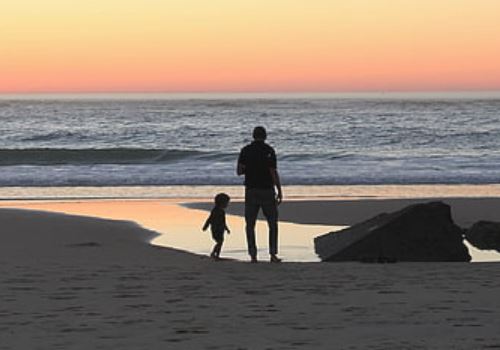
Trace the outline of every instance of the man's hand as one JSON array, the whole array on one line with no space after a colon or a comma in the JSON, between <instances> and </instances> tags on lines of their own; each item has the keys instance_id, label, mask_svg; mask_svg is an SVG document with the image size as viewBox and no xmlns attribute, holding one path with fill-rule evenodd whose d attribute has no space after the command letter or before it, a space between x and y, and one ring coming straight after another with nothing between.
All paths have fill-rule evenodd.
<instances>
[{"instance_id":1,"label":"man's hand","mask_svg":"<svg viewBox=\"0 0 500 350\"><path fill-rule=\"evenodd\" d=\"M283 195L281 191L279 191L276 197L277 206L278 205L280 205L282 203L283 199Z\"/></svg>"},{"instance_id":2,"label":"man's hand","mask_svg":"<svg viewBox=\"0 0 500 350\"><path fill-rule=\"evenodd\" d=\"M281 183L280 178L278 172L275 168L270 168L270 171L274 186L275 186L278 192L276 196L276 201L277 205L281 204L281 203L283 199L283 195L281 187Z\"/></svg>"},{"instance_id":3,"label":"man's hand","mask_svg":"<svg viewBox=\"0 0 500 350\"><path fill-rule=\"evenodd\" d=\"M229 234L232 232L228 229L230 228L226 228L227 233Z\"/></svg>"}]
</instances>

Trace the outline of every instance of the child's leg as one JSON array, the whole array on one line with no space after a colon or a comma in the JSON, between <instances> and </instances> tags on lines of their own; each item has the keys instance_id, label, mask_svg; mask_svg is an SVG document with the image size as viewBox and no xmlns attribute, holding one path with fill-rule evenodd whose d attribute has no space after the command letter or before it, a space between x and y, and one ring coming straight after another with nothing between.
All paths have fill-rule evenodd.
<instances>
[{"instance_id":1,"label":"child's leg","mask_svg":"<svg viewBox=\"0 0 500 350\"><path fill-rule=\"evenodd\" d=\"M224 241L218 241L214 248L214 249L216 252L216 256L219 257L220 255L221 250L223 242Z\"/></svg>"},{"instance_id":2,"label":"child's leg","mask_svg":"<svg viewBox=\"0 0 500 350\"><path fill-rule=\"evenodd\" d=\"M223 232L212 232L212 237L213 239L216 243L213 249L212 255L210 256L218 258L220 254L222 246L223 241L224 239Z\"/></svg>"},{"instance_id":3,"label":"child's leg","mask_svg":"<svg viewBox=\"0 0 500 350\"><path fill-rule=\"evenodd\" d=\"M218 251L218 244L217 242L214 246L210 255L213 259L214 258L218 257L219 252Z\"/></svg>"}]
</instances>

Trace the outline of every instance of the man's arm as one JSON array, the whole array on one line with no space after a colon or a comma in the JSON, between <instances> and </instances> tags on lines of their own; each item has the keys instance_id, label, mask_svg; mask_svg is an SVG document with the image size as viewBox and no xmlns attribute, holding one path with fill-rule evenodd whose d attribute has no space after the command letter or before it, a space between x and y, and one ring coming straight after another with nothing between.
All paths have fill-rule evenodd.
<instances>
[{"instance_id":1,"label":"man's arm","mask_svg":"<svg viewBox=\"0 0 500 350\"><path fill-rule=\"evenodd\" d=\"M278 205L282 202L283 198L283 196L280 179L278 172L276 168L270 168L271 175L273 182L273 183L276 187L278 192L277 195L277 201Z\"/></svg>"},{"instance_id":2,"label":"man's arm","mask_svg":"<svg viewBox=\"0 0 500 350\"><path fill-rule=\"evenodd\" d=\"M275 151L271 147L271 151L269 157L269 168L273 183L273 184L277 189L278 193L277 194L276 200L278 205L282 202L283 198L283 194L282 191L280 178L277 169L277 159Z\"/></svg>"},{"instance_id":3,"label":"man's arm","mask_svg":"<svg viewBox=\"0 0 500 350\"><path fill-rule=\"evenodd\" d=\"M245 174L245 165L241 163L238 162L237 167L237 175L240 176Z\"/></svg>"},{"instance_id":4,"label":"man's arm","mask_svg":"<svg viewBox=\"0 0 500 350\"><path fill-rule=\"evenodd\" d=\"M245 165L246 159L245 148L243 148L240 152L240 153L238 157L236 171L237 175L240 176L244 174L245 174Z\"/></svg>"}]
</instances>

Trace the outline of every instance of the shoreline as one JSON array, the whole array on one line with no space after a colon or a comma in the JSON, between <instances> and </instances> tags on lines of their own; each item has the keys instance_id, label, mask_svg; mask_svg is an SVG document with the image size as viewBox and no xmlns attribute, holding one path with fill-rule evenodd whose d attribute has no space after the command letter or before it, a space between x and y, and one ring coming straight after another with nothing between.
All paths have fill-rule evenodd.
<instances>
[{"instance_id":1,"label":"shoreline","mask_svg":"<svg viewBox=\"0 0 500 350\"><path fill-rule=\"evenodd\" d=\"M243 185L229 186L214 186L210 185L190 186L175 185L177 186L123 186L81 187L77 186L69 187L65 186L55 187L0 187L0 202L19 200L71 200L88 199L92 200L101 199L162 199L211 200L216 193L226 192L234 199L244 199L244 189ZM500 184L476 185L448 185L354 185L350 186L340 185L322 185L284 186L285 200L297 200L314 198L319 199L334 199L338 200L359 199L394 199L435 197L492 198L500 198Z\"/></svg>"}]
</instances>

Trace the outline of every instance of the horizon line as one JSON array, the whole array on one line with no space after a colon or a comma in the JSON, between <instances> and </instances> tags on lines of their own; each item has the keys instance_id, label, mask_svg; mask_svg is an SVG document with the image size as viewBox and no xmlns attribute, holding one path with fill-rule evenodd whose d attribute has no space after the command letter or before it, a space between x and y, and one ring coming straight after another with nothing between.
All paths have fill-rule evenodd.
<instances>
[{"instance_id":1,"label":"horizon line","mask_svg":"<svg viewBox=\"0 0 500 350\"><path fill-rule=\"evenodd\" d=\"M384 91L348 91L344 92L334 91L268 91L197 91L190 92L184 91L173 92L145 91L94 91L76 92L72 91L50 92L0 92L0 100L11 99L52 98L95 98L99 99L104 98L160 98L164 97L179 98L222 98L226 97L255 98L278 97L287 98L300 97L304 98L309 97L323 98L334 97L340 98L371 97L429 97L436 97L465 98L469 97L492 98L500 98L500 89L498 90L448 90Z\"/></svg>"},{"instance_id":2,"label":"horizon line","mask_svg":"<svg viewBox=\"0 0 500 350\"><path fill-rule=\"evenodd\" d=\"M497 88L473 89L409 89L393 90L389 89L385 90L80 90L55 90L11 91L4 91L0 90L0 94L148 94L152 93L161 94L200 94L204 93L225 94L247 94L268 93L291 94L311 93L324 94L364 93L465 93L500 92L500 87Z\"/></svg>"}]
</instances>

